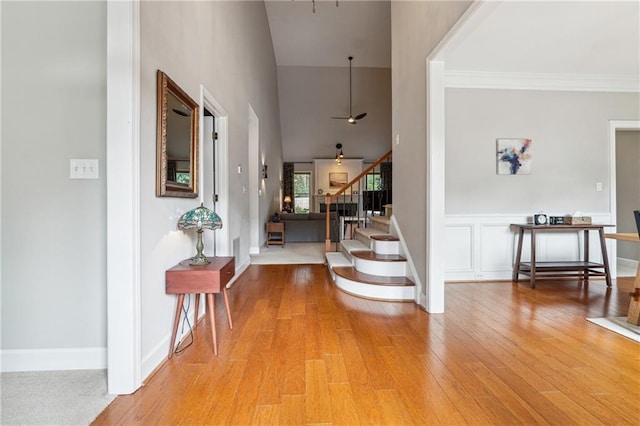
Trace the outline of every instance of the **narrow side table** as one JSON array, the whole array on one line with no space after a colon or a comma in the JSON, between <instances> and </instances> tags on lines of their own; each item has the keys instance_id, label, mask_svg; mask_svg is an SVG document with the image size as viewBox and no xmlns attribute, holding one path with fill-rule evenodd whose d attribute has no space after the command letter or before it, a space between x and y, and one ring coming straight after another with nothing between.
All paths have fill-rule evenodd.
<instances>
[{"instance_id":1,"label":"narrow side table","mask_svg":"<svg viewBox=\"0 0 640 426\"><path fill-rule=\"evenodd\" d=\"M285 243L285 227L283 222L267 222L266 225L267 236L266 241L267 246L274 244L278 244L284 247Z\"/></svg>"},{"instance_id":2,"label":"narrow side table","mask_svg":"<svg viewBox=\"0 0 640 426\"><path fill-rule=\"evenodd\" d=\"M235 273L235 262L234 257L208 257L211 263L204 265L189 265L190 259L184 260L165 272L166 294L177 294L178 298L168 358L172 358L174 350L175 341L185 294L195 294L195 310L194 329L197 323L200 293L206 294L208 315L210 321L214 355L217 356L217 346L214 305L214 293L223 293L230 329L233 329L226 286Z\"/></svg>"}]
</instances>

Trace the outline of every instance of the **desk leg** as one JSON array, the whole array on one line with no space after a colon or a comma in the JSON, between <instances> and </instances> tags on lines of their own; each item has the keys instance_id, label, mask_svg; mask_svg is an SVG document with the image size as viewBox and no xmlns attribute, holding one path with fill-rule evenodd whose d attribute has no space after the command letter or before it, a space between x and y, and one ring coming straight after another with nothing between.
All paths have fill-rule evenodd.
<instances>
[{"instance_id":1,"label":"desk leg","mask_svg":"<svg viewBox=\"0 0 640 426\"><path fill-rule=\"evenodd\" d=\"M174 321L174 325L171 339L169 353L168 358L171 359L173 355L176 336L178 327L185 294L179 294L176 308L176 312Z\"/></svg>"},{"instance_id":2,"label":"desk leg","mask_svg":"<svg viewBox=\"0 0 640 426\"><path fill-rule=\"evenodd\" d=\"M228 299L227 289L225 285L223 288L223 293L225 305L226 307L229 324L229 328L233 330L233 326L231 317L229 304Z\"/></svg>"},{"instance_id":3,"label":"desk leg","mask_svg":"<svg viewBox=\"0 0 640 426\"><path fill-rule=\"evenodd\" d=\"M215 357L218 355L217 350L216 327L215 322L214 301L214 297L213 293L206 293L207 303L207 307L209 315L212 337L214 353Z\"/></svg>"},{"instance_id":4,"label":"desk leg","mask_svg":"<svg viewBox=\"0 0 640 426\"><path fill-rule=\"evenodd\" d=\"M605 271L605 275L607 287L611 287L612 285L609 265L607 252L606 245L603 228L599 228L599 232L600 242L603 260L604 267Z\"/></svg>"},{"instance_id":5,"label":"desk leg","mask_svg":"<svg viewBox=\"0 0 640 426\"><path fill-rule=\"evenodd\" d=\"M518 246L516 256L516 260L514 269L512 277L512 281L517 282L518 282L519 276L521 258L523 241L524 234L524 230L521 226L519 230L518 241Z\"/></svg>"},{"instance_id":6,"label":"desk leg","mask_svg":"<svg viewBox=\"0 0 640 426\"><path fill-rule=\"evenodd\" d=\"M590 230L586 229L583 231L584 235L583 239L584 253L584 262L587 263L589 262L590 253L589 252L589 231ZM585 283L588 283L589 275L589 269L584 269L583 272L583 281L585 281Z\"/></svg>"},{"instance_id":7,"label":"desk leg","mask_svg":"<svg viewBox=\"0 0 640 426\"><path fill-rule=\"evenodd\" d=\"M200 299L200 293L196 293L195 296L195 306L194 321L193 328L194 332L197 326L198 320L199 305Z\"/></svg>"},{"instance_id":8,"label":"desk leg","mask_svg":"<svg viewBox=\"0 0 640 426\"><path fill-rule=\"evenodd\" d=\"M533 290L535 287L536 265L536 234L534 228L531 231L531 256L530 285Z\"/></svg>"}]
</instances>

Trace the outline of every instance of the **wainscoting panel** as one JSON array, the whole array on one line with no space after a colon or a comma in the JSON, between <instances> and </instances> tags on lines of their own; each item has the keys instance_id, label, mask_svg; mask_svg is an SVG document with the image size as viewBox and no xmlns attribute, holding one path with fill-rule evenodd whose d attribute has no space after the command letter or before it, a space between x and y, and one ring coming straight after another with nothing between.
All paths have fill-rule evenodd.
<instances>
[{"instance_id":1,"label":"wainscoting panel","mask_svg":"<svg viewBox=\"0 0 640 426\"><path fill-rule=\"evenodd\" d=\"M445 228L445 271L454 271L461 274L466 273L468 277L473 277L473 249L474 244L473 239L473 224L462 224L449 226Z\"/></svg>"},{"instance_id":2,"label":"wainscoting panel","mask_svg":"<svg viewBox=\"0 0 640 426\"><path fill-rule=\"evenodd\" d=\"M445 221L445 281L496 280L511 280L513 267L517 253L518 236L516 229L511 227L511 223L526 223L531 221L531 215L447 215ZM538 261L565 260L579 260L583 258L583 232L573 232L552 232L538 233L536 237L536 255ZM599 238L597 232L589 231L590 259L595 262L602 262ZM530 249L531 245L530 233L525 233L521 261L530 261L531 257ZM610 216L606 214L586 214L592 217L593 223L609 223ZM611 260L611 242L607 241L608 254ZM612 227L604 232L614 232Z\"/></svg>"},{"instance_id":3,"label":"wainscoting panel","mask_svg":"<svg viewBox=\"0 0 640 426\"><path fill-rule=\"evenodd\" d=\"M505 224L480 224L475 227L479 230L480 237L479 240L480 247L478 248L480 252L480 272L476 272L476 279L485 279L484 272L505 272L509 273L512 271L513 259L514 234L511 230L510 226Z\"/></svg>"}]
</instances>

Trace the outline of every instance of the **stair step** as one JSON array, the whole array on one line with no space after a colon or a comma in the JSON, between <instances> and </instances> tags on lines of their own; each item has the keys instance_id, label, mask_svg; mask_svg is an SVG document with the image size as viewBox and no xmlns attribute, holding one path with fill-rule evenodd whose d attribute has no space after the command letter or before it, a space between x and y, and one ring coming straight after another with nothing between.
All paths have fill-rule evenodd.
<instances>
[{"instance_id":1,"label":"stair step","mask_svg":"<svg viewBox=\"0 0 640 426\"><path fill-rule=\"evenodd\" d=\"M357 240L342 240L341 243L343 247L343 251L351 252L354 251L365 250L370 250L370 248L361 242Z\"/></svg>"},{"instance_id":2,"label":"stair step","mask_svg":"<svg viewBox=\"0 0 640 426\"><path fill-rule=\"evenodd\" d=\"M337 266L333 268L336 275L351 281L355 281L371 285L388 286L414 286L415 284L411 280L406 277L385 277L367 274L356 270L354 266Z\"/></svg>"},{"instance_id":3,"label":"stair step","mask_svg":"<svg viewBox=\"0 0 640 426\"><path fill-rule=\"evenodd\" d=\"M385 241L399 241L399 238L396 237L392 235L386 234L382 234L378 235L373 235L370 237L372 240Z\"/></svg>"},{"instance_id":4,"label":"stair step","mask_svg":"<svg viewBox=\"0 0 640 426\"><path fill-rule=\"evenodd\" d=\"M406 262L406 258L400 255L396 254L379 254L372 251L355 251L351 254L355 257L362 259L381 262Z\"/></svg>"},{"instance_id":5,"label":"stair step","mask_svg":"<svg viewBox=\"0 0 640 426\"><path fill-rule=\"evenodd\" d=\"M371 222L383 224L388 226L390 223L391 222L390 217L386 216L371 216L370 219Z\"/></svg>"},{"instance_id":6,"label":"stair step","mask_svg":"<svg viewBox=\"0 0 640 426\"><path fill-rule=\"evenodd\" d=\"M370 240L371 236L378 235L383 235L388 233L384 232L379 229L375 229L375 228L370 227L368 228L356 228L355 232L356 232L357 236L358 234L363 236Z\"/></svg>"},{"instance_id":7,"label":"stair step","mask_svg":"<svg viewBox=\"0 0 640 426\"><path fill-rule=\"evenodd\" d=\"M352 266L352 264L343 253L339 252L326 252L325 255L328 264L330 268L335 267L348 266Z\"/></svg>"},{"instance_id":8,"label":"stair step","mask_svg":"<svg viewBox=\"0 0 640 426\"><path fill-rule=\"evenodd\" d=\"M380 230L384 232L384 233L388 233L389 232L390 222L390 218L386 216L371 216L370 219L372 226L372 228Z\"/></svg>"}]
</instances>

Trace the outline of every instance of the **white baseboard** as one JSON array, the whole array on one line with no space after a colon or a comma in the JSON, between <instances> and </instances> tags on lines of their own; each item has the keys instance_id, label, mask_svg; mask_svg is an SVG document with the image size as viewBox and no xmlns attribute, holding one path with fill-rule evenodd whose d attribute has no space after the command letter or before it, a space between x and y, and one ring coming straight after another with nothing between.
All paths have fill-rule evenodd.
<instances>
[{"instance_id":1,"label":"white baseboard","mask_svg":"<svg viewBox=\"0 0 640 426\"><path fill-rule=\"evenodd\" d=\"M107 368L107 351L106 347L98 347L94 348L74 348L52 349L13 349L0 351L0 371L5 372L32 371L80 370L91 369L103 369Z\"/></svg>"}]
</instances>

